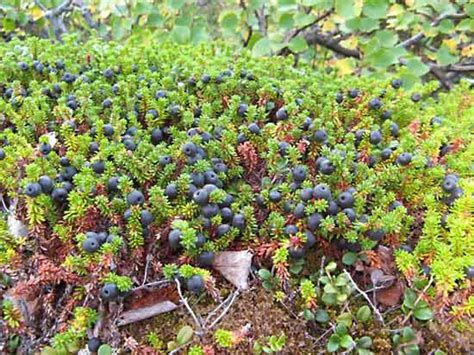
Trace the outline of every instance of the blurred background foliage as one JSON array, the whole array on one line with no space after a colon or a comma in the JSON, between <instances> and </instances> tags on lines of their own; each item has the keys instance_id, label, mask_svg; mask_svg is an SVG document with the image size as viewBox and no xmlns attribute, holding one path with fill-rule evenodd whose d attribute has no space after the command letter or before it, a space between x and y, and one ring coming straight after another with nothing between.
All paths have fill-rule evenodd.
<instances>
[{"instance_id":1,"label":"blurred background foliage","mask_svg":"<svg viewBox=\"0 0 474 355\"><path fill-rule=\"evenodd\" d=\"M169 0L162 1L148 0L0 0L1 35L4 39L31 34L60 40L63 33L74 32L86 37L96 32L99 36L118 41L137 41L168 40L184 44L220 40L237 49L247 47L255 56L278 55L294 55L295 65L303 63L338 71L339 75L354 74L383 76L395 71L408 87L422 79L435 78L448 89L462 77L472 80L474 69L474 2L467 0L450 1L446 0L243 0Z\"/></svg>"}]
</instances>

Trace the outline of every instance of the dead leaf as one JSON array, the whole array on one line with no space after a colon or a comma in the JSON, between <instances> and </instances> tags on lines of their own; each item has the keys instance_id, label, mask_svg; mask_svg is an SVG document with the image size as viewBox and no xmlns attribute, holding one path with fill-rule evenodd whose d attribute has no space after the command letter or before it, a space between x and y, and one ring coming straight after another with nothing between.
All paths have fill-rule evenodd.
<instances>
[{"instance_id":1,"label":"dead leaf","mask_svg":"<svg viewBox=\"0 0 474 355\"><path fill-rule=\"evenodd\" d=\"M379 303L385 306L389 306L390 307L399 304L403 293L403 286L401 282L397 281L394 285L376 292L376 298Z\"/></svg>"},{"instance_id":2,"label":"dead leaf","mask_svg":"<svg viewBox=\"0 0 474 355\"><path fill-rule=\"evenodd\" d=\"M10 234L16 238L26 237L28 234L28 230L25 224L24 224L19 220L16 218L14 214L9 214L8 217L7 223Z\"/></svg>"},{"instance_id":3,"label":"dead leaf","mask_svg":"<svg viewBox=\"0 0 474 355\"><path fill-rule=\"evenodd\" d=\"M122 326L143 320L155 316L159 314L168 312L172 311L178 307L177 305L170 301L164 301L153 305L141 308L129 310L124 312L120 314L117 320L117 325Z\"/></svg>"},{"instance_id":4,"label":"dead leaf","mask_svg":"<svg viewBox=\"0 0 474 355\"><path fill-rule=\"evenodd\" d=\"M221 273L225 278L239 289L244 290L248 288L248 278L251 266L253 254L247 251L230 251L226 252L223 252L217 255L212 266Z\"/></svg>"}]
</instances>

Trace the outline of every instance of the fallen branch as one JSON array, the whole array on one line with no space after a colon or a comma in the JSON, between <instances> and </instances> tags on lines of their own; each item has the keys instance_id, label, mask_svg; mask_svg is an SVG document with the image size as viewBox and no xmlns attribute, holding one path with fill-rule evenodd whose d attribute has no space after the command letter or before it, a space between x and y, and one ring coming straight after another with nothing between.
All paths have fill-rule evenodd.
<instances>
[{"instance_id":1,"label":"fallen branch","mask_svg":"<svg viewBox=\"0 0 474 355\"><path fill-rule=\"evenodd\" d=\"M455 19L461 19L466 17L466 14L462 13L457 13L455 14L445 14L438 17L434 20L433 21L432 20L431 27L435 27L443 20L448 18ZM400 44L403 48L406 48L414 44L415 44L425 37L425 36L424 32L420 31L420 32L409 38Z\"/></svg>"},{"instance_id":2,"label":"fallen branch","mask_svg":"<svg viewBox=\"0 0 474 355\"><path fill-rule=\"evenodd\" d=\"M180 346L169 352L169 355L177 354L178 353L183 349L192 343L192 341L190 341Z\"/></svg>"},{"instance_id":3,"label":"fallen branch","mask_svg":"<svg viewBox=\"0 0 474 355\"><path fill-rule=\"evenodd\" d=\"M117 321L117 326L122 326L140 321L145 319L150 318L159 314L169 312L175 310L178 306L170 301L164 301L150 306L132 310L124 312L120 315Z\"/></svg>"},{"instance_id":4,"label":"fallen branch","mask_svg":"<svg viewBox=\"0 0 474 355\"><path fill-rule=\"evenodd\" d=\"M313 348L312 349L316 347L322 339L323 339L331 332L335 329L335 326L332 326L326 330L321 336L316 339L311 348Z\"/></svg>"},{"instance_id":5,"label":"fallen branch","mask_svg":"<svg viewBox=\"0 0 474 355\"><path fill-rule=\"evenodd\" d=\"M331 37L327 35L321 33L318 28L314 28L313 30L305 34L305 38L308 45L312 45L317 44L327 48L339 54L343 55L347 57L352 57L358 59L362 58L360 51L357 49L352 49L341 46L338 41Z\"/></svg>"},{"instance_id":6,"label":"fallen branch","mask_svg":"<svg viewBox=\"0 0 474 355\"><path fill-rule=\"evenodd\" d=\"M144 284L143 284L132 289L132 291L135 291L146 288L157 286L164 284L170 283L171 281L164 279L166 280L159 280L151 282Z\"/></svg>"},{"instance_id":7,"label":"fallen branch","mask_svg":"<svg viewBox=\"0 0 474 355\"><path fill-rule=\"evenodd\" d=\"M182 295L181 285L178 279L176 277L175 281L177 286L178 293L182 304L184 304L184 305L196 324L198 331L196 332L199 336L203 334L203 329L202 325L189 305L186 298Z\"/></svg>"},{"instance_id":8,"label":"fallen branch","mask_svg":"<svg viewBox=\"0 0 474 355\"><path fill-rule=\"evenodd\" d=\"M239 292L237 289L230 300L229 304L227 306L219 316L214 321L208 328L208 329L212 329L224 316L229 310L232 305L239 294Z\"/></svg>"},{"instance_id":9,"label":"fallen branch","mask_svg":"<svg viewBox=\"0 0 474 355\"><path fill-rule=\"evenodd\" d=\"M385 324L382 316L377 308L372 302L367 294L361 289L358 286L355 282L350 274L344 268L344 272L354 286L357 291L365 298L373 310L376 316L378 321L384 326Z\"/></svg>"}]
</instances>

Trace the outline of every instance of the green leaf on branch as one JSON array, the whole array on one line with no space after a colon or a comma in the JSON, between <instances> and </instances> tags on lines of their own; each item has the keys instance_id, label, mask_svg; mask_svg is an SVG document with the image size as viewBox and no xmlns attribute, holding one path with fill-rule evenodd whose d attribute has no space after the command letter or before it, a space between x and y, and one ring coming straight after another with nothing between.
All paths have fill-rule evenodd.
<instances>
[{"instance_id":1,"label":"green leaf on branch","mask_svg":"<svg viewBox=\"0 0 474 355\"><path fill-rule=\"evenodd\" d=\"M436 55L437 61L439 65L445 66L455 64L459 59L459 57L451 54L449 48L445 46L442 46L437 50Z\"/></svg>"},{"instance_id":2,"label":"green leaf on branch","mask_svg":"<svg viewBox=\"0 0 474 355\"><path fill-rule=\"evenodd\" d=\"M333 334L329 339L327 345L327 351L330 352L336 352L339 348L340 338L337 334Z\"/></svg>"},{"instance_id":3,"label":"green leaf on branch","mask_svg":"<svg viewBox=\"0 0 474 355\"><path fill-rule=\"evenodd\" d=\"M363 14L370 18L375 19L379 19L385 17L386 14L388 10L389 5L389 1L387 0L365 0L364 3L363 10Z\"/></svg>"},{"instance_id":4,"label":"green leaf on branch","mask_svg":"<svg viewBox=\"0 0 474 355\"><path fill-rule=\"evenodd\" d=\"M370 319L371 315L371 311L369 307L367 305L363 305L365 306L360 307L356 314L356 317L358 321L362 322L366 322Z\"/></svg>"},{"instance_id":5,"label":"green leaf on branch","mask_svg":"<svg viewBox=\"0 0 474 355\"><path fill-rule=\"evenodd\" d=\"M420 59L416 57L408 60L406 66L407 64L407 67L411 73L417 76L421 76L429 72L430 70L428 66L423 63Z\"/></svg>"},{"instance_id":6,"label":"green leaf on branch","mask_svg":"<svg viewBox=\"0 0 474 355\"><path fill-rule=\"evenodd\" d=\"M171 38L176 42L180 44L184 44L189 42L191 37L191 33L190 28L186 26L176 25L171 32Z\"/></svg>"},{"instance_id":7,"label":"green leaf on branch","mask_svg":"<svg viewBox=\"0 0 474 355\"><path fill-rule=\"evenodd\" d=\"M356 17L356 12L355 5L353 0L335 0L335 8L336 14L346 19L350 19Z\"/></svg>"},{"instance_id":8,"label":"green leaf on branch","mask_svg":"<svg viewBox=\"0 0 474 355\"><path fill-rule=\"evenodd\" d=\"M290 50L291 50L294 52L300 52L305 51L308 47L306 40L301 36L297 36L290 41L288 46Z\"/></svg>"},{"instance_id":9,"label":"green leaf on branch","mask_svg":"<svg viewBox=\"0 0 474 355\"><path fill-rule=\"evenodd\" d=\"M254 45L252 49L252 54L254 57L263 56L270 54L272 50L272 42L270 39L266 38L260 38Z\"/></svg>"},{"instance_id":10,"label":"green leaf on branch","mask_svg":"<svg viewBox=\"0 0 474 355\"><path fill-rule=\"evenodd\" d=\"M235 31L237 28L239 24L239 19L237 13L233 11L227 11L222 13L219 19L219 21L222 27L226 30L231 31Z\"/></svg>"},{"instance_id":11,"label":"green leaf on branch","mask_svg":"<svg viewBox=\"0 0 474 355\"><path fill-rule=\"evenodd\" d=\"M429 320L433 318L433 312L427 307L422 307L418 308L418 306L414 311L413 313L416 319L420 320L425 321Z\"/></svg>"}]
</instances>

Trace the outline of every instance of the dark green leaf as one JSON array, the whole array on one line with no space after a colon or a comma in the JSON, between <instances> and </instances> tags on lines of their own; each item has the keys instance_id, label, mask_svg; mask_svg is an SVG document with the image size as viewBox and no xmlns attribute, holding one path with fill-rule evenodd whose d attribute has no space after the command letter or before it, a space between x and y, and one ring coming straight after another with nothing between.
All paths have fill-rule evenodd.
<instances>
[{"instance_id":1,"label":"dark green leaf","mask_svg":"<svg viewBox=\"0 0 474 355\"><path fill-rule=\"evenodd\" d=\"M341 346L346 349L348 349L352 348L355 344L352 338L349 334L344 334L340 339L340 346Z\"/></svg>"},{"instance_id":2,"label":"dark green leaf","mask_svg":"<svg viewBox=\"0 0 474 355\"><path fill-rule=\"evenodd\" d=\"M407 67L410 71L412 73L417 76L421 76L429 72L429 67L422 62L419 58L413 58L407 61ZM410 291L414 292L411 290L410 290Z\"/></svg>"},{"instance_id":3,"label":"dark green leaf","mask_svg":"<svg viewBox=\"0 0 474 355\"><path fill-rule=\"evenodd\" d=\"M272 42L270 39L266 38L262 38L256 42L252 49L252 55L256 57L260 56L264 56L270 54L272 50Z\"/></svg>"},{"instance_id":4,"label":"dark green leaf","mask_svg":"<svg viewBox=\"0 0 474 355\"><path fill-rule=\"evenodd\" d=\"M272 274L269 270L265 269L260 269L258 272L259 277L263 280L270 280L272 278Z\"/></svg>"},{"instance_id":5,"label":"dark green leaf","mask_svg":"<svg viewBox=\"0 0 474 355\"><path fill-rule=\"evenodd\" d=\"M361 307L360 307L357 312L356 315L357 320L362 322L366 322L370 319L371 315L372 314L370 309L369 306L365 305Z\"/></svg>"},{"instance_id":6,"label":"dark green leaf","mask_svg":"<svg viewBox=\"0 0 474 355\"><path fill-rule=\"evenodd\" d=\"M294 21L293 14L289 13L283 13L280 15L279 22L279 27L282 29L287 30L293 27L294 23Z\"/></svg>"},{"instance_id":7,"label":"dark green leaf","mask_svg":"<svg viewBox=\"0 0 474 355\"><path fill-rule=\"evenodd\" d=\"M220 23L223 28L230 31L235 31L239 24L239 19L237 15L234 11L229 11L223 13L220 18Z\"/></svg>"},{"instance_id":8,"label":"dark green leaf","mask_svg":"<svg viewBox=\"0 0 474 355\"><path fill-rule=\"evenodd\" d=\"M329 320L329 316L328 312L322 309L318 309L316 312L315 317L316 321L317 321L320 323L327 323Z\"/></svg>"},{"instance_id":9,"label":"dark green leaf","mask_svg":"<svg viewBox=\"0 0 474 355\"><path fill-rule=\"evenodd\" d=\"M291 40L288 46L290 50L291 50L294 52L301 52L307 49L308 47L307 43L303 36L297 36Z\"/></svg>"},{"instance_id":10,"label":"dark green leaf","mask_svg":"<svg viewBox=\"0 0 474 355\"><path fill-rule=\"evenodd\" d=\"M177 335L176 340L179 345L183 345L188 342L192 339L194 333L193 329L189 326L184 326L179 330Z\"/></svg>"},{"instance_id":11,"label":"dark green leaf","mask_svg":"<svg viewBox=\"0 0 474 355\"><path fill-rule=\"evenodd\" d=\"M436 53L437 61L440 65L445 66L449 65L454 64L460 59L456 56L451 54L449 49L445 46L441 46Z\"/></svg>"},{"instance_id":12,"label":"dark green leaf","mask_svg":"<svg viewBox=\"0 0 474 355\"><path fill-rule=\"evenodd\" d=\"M164 18L158 13L153 13L149 15L147 21L147 25L151 27L158 27L163 25L164 23Z\"/></svg>"},{"instance_id":13,"label":"dark green leaf","mask_svg":"<svg viewBox=\"0 0 474 355\"><path fill-rule=\"evenodd\" d=\"M327 351L330 352L336 352L339 348L339 343L340 339L338 335L337 334L333 334L329 339L327 345Z\"/></svg>"},{"instance_id":14,"label":"dark green leaf","mask_svg":"<svg viewBox=\"0 0 474 355\"><path fill-rule=\"evenodd\" d=\"M416 334L415 333L411 327L405 327L402 332L402 341L405 343L409 342L415 339L416 338Z\"/></svg>"},{"instance_id":15,"label":"dark green leaf","mask_svg":"<svg viewBox=\"0 0 474 355\"><path fill-rule=\"evenodd\" d=\"M349 266L354 264L357 259L357 254L353 252L346 252L343 256L342 261L344 264Z\"/></svg>"},{"instance_id":16,"label":"dark green leaf","mask_svg":"<svg viewBox=\"0 0 474 355\"><path fill-rule=\"evenodd\" d=\"M419 320L427 321L428 320L432 319L433 315L433 313L430 309L426 307L420 308L417 307L414 311L414 316Z\"/></svg>"},{"instance_id":17,"label":"dark green leaf","mask_svg":"<svg viewBox=\"0 0 474 355\"><path fill-rule=\"evenodd\" d=\"M359 338L356 343L358 348L363 348L367 349L371 347L373 342L372 341L371 337L367 336L362 336L364 337Z\"/></svg>"},{"instance_id":18,"label":"dark green leaf","mask_svg":"<svg viewBox=\"0 0 474 355\"><path fill-rule=\"evenodd\" d=\"M350 328L352 324L352 314L348 312L347 312L340 314L337 318L337 323L340 324L344 325L345 327Z\"/></svg>"},{"instance_id":19,"label":"dark green leaf","mask_svg":"<svg viewBox=\"0 0 474 355\"><path fill-rule=\"evenodd\" d=\"M394 46L398 41L398 36L395 32L387 30L383 30L381 31L377 31L375 35L379 41L381 46L386 48L390 48Z\"/></svg>"},{"instance_id":20,"label":"dark green leaf","mask_svg":"<svg viewBox=\"0 0 474 355\"><path fill-rule=\"evenodd\" d=\"M168 0L168 5L171 9L176 10L180 10L182 8L186 1L184 0Z\"/></svg>"},{"instance_id":21,"label":"dark green leaf","mask_svg":"<svg viewBox=\"0 0 474 355\"><path fill-rule=\"evenodd\" d=\"M303 315L305 319L305 320L309 321L313 321L315 319L315 315L308 309L306 309L303 311Z\"/></svg>"}]
</instances>

